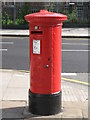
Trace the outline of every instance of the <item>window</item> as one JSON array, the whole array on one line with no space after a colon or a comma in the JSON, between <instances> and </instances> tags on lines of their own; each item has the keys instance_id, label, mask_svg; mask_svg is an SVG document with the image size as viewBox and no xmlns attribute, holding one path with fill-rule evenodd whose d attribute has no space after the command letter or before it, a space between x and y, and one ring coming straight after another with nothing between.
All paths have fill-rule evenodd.
<instances>
[{"instance_id":1,"label":"window","mask_svg":"<svg viewBox=\"0 0 90 120\"><path fill-rule=\"evenodd\" d=\"M88 10L88 16L90 19L90 10Z\"/></svg>"},{"instance_id":2,"label":"window","mask_svg":"<svg viewBox=\"0 0 90 120\"><path fill-rule=\"evenodd\" d=\"M79 6L78 5L77 10L83 10L83 6Z\"/></svg>"},{"instance_id":3,"label":"window","mask_svg":"<svg viewBox=\"0 0 90 120\"><path fill-rule=\"evenodd\" d=\"M77 0L77 5L83 5L83 0Z\"/></svg>"},{"instance_id":4,"label":"window","mask_svg":"<svg viewBox=\"0 0 90 120\"><path fill-rule=\"evenodd\" d=\"M81 18L83 17L83 10L78 10L77 12L77 16Z\"/></svg>"},{"instance_id":5,"label":"window","mask_svg":"<svg viewBox=\"0 0 90 120\"><path fill-rule=\"evenodd\" d=\"M14 5L15 5L15 1L15 0L14 1L14 2L5 2L8 0L4 0L4 5L8 6L7 5L9 6Z\"/></svg>"}]
</instances>

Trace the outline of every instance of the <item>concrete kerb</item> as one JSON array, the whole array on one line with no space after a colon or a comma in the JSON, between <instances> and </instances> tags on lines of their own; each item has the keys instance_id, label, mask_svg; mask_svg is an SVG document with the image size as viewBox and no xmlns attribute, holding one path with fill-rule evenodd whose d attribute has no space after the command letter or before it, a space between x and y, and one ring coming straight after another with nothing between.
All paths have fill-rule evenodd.
<instances>
[{"instance_id":1,"label":"concrete kerb","mask_svg":"<svg viewBox=\"0 0 90 120\"><path fill-rule=\"evenodd\" d=\"M79 80L69 78L63 77L61 77L61 80L68 82L76 83L88 86L90 86L90 83L81 81ZM11 70L7 69L9 70L5 69L0 69L0 71L4 71L11 72L9 71L17 72L30 73L30 71L26 70Z\"/></svg>"},{"instance_id":2,"label":"concrete kerb","mask_svg":"<svg viewBox=\"0 0 90 120\"><path fill-rule=\"evenodd\" d=\"M24 70L19 70L7 69L0 69L0 71L1 71L5 72L3 71L8 72L12 71L15 72L21 72L26 73L30 73L30 71Z\"/></svg>"}]
</instances>

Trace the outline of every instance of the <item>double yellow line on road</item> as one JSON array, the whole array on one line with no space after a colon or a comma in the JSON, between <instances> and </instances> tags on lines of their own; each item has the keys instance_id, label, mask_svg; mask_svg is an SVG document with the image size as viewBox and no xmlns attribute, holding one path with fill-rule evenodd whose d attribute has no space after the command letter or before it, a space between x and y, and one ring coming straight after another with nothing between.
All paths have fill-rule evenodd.
<instances>
[{"instance_id":1,"label":"double yellow line on road","mask_svg":"<svg viewBox=\"0 0 90 120\"><path fill-rule=\"evenodd\" d=\"M72 79L63 77L61 77L62 80L70 82L77 83L85 85L90 86L90 83L81 81L79 80ZM21 72L25 72L29 73L30 71L21 70Z\"/></svg>"},{"instance_id":2,"label":"double yellow line on road","mask_svg":"<svg viewBox=\"0 0 90 120\"><path fill-rule=\"evenodd\" d=\"M65 81L67 81L77 83L90 86L90 83L81 81L79 80L71 79L62 77L61 79Z\"/></svg>"}]
</instances>

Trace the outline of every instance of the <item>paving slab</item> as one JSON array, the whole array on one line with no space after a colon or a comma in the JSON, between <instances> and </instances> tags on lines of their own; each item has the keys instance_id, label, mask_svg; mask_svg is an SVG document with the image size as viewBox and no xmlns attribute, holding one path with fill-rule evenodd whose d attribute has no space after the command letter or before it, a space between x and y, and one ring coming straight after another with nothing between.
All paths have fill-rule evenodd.
<instances>
[{"instance_id":1,"label":"paving slab","mask_svg":"<svg viewBox=\"0 0 90 120\"><path fill-rule=\"evenodd\" d=\"M29 73L19 72L21 71L7 70L5 71L4 69L2 72L3 79L2 80L2 100L26 100L27 102L28 98L28 90L30 85L29 82L30 82L29 77Z\"/></svg>"},{"instance_id":2,"label":"paving slab","mask_svg":"<svg viewBox=\"0 0 90 120\"><path fill-rule=\"evenodd\" d=\"M88 118L88 102L63 102L62 105L63 103L62 107L63 105L63 113L62 118L78 118L83 120ZM78 115L77 113L78 111ZM76 116L75 117L75 115L76 115Z\"/></svg>"},{"instance_id":3,"label":"paving slab","mask_svg":"<svg viewBox=\"0 0 90 120\"><path fill-rule=\"evenodd\" d=\"M66 101L62 101L62 105L64 109L72 109L73 108L77 109L78 108L84 110L82 109L86 109L88 111L88 101L86 102L74 102L70 101L72 102L68 101L70 102ZM88 113L89 112L87 112L87 113Z\"/></svg>"},{"instance_id":4,"label":"paving slab","mask_svg":"<svg viewBox=\"0 0 90 120\"><path fill-rule=\"evenodd\" d=\"M84 90L81 86L83 85L79 85L79 88L77 83L77 86L75 86L75 83L67 82L66 81L64 82L63 80L62 85L62 97L63 101L74 101L78 102L82 101L83 102L87 101L88 95L88 86L85 90L85 87Z\"/></svg>"},{"instance_id":5,"label":"paving slab","mask_svg":"<svg viewBox=\"0 0 90 120\"><path fill-rule=\"evenodd\" d=\"M13 73L4 73L3 75L2 73L2 78L4 78L4 80L2 80L2 88L3 92L5 92L7 87L8 87L8 85L11 79L12 79ZM6 77L5 78L5 76L6 76ZM8 78L8 79L7 80L7 78Z\"/></svg>"},{"instance_id":6,"label":"paving slab","mask_svg":"<svg viewBox=\"0 0 90 120\"><path fill-rule=\"evenodd\" d=\"M5 92L10 81L12 77L12 73L4 73L2 72L4 71L0 72L0 77L1 75L0 82L0 89L1 87L0 92L0 100L2 100L2 98ZM1 79L4 78L4 80ZM7 80L7 78L8 78L8 79Z\"/></svg>"},{"instance_id":7,"label":"paving slab","mask_svg":"<svg viewBox=\"0 0 90 120\"><path fill-rule=\"evenodd\" d=\"M3 100L26 100L27 102L28 90L29 89L21 88L10 88L6 89L6 92L3 97Z\"/></svg>"},{"instance_id":8,"label":"paving slab","mask_svg":"<svg viewBox=\"0 0 90 120\"><path fill-rule=\"evenodd\" d=\"M8 87L11 88L28 88L28 82L29 80L28 76L24 74L25 75L19 74L13 74L12 80L11 78L9 85L8 83ZM13 83L14 83L14 84L13 85Z\"/></svg>"},{"instance_id":9,"label":"paving slab","mask_svg":"<svg viewBox=\"0 0 90 120\"><path fill-rule=\"evenodd\" d=\"M67 108L69 109L64 109L63 111L62 118L82 118L82 110L78 108L76 110L75 108L71 109Z\"/></svg>"}]
</instances>

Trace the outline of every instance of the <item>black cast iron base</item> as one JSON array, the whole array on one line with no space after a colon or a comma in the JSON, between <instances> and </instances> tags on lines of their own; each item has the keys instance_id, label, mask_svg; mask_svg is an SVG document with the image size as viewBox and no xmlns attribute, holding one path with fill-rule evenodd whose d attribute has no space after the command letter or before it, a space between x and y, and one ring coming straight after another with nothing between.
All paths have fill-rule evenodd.
<instances>
[{"instance_id":1,"label":"black cast iron base","mask_svg":"<svg viewBox=\"0 0 90 120\"><path fill-rule=\"evenodd\" d=\"M60 92L56 94L38 94L32 93L30 90L29 93L29 111L34 114L39 115L51 115L59 113L61 110L61 92Z\"/></svg>"}]
</instances>

